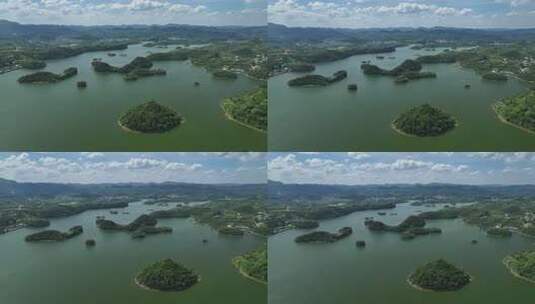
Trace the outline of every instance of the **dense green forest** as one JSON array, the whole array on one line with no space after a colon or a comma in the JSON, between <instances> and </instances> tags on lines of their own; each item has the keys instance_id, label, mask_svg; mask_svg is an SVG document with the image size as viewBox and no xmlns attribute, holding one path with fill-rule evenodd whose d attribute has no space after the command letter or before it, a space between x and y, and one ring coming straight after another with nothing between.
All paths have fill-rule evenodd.
<instances>
[{"instance_id":1,"label":"dense green forest","mask_svg":"<svg viewBox=\"0 0 535 304\"><path fill-rule=\"evenodd\" d=\"M398 130L406 134L424 137L427 136L439 136L455 128L456 122L454 118L450 115L437 108L433 107L429 104L425 104L420 106L414 107L402 114L393 121L393 127Z\"/></svg>"},{"instance_id":2,"label":"dense green forest","mask_svg":"<svg viewBox=\"0 0 535 304\"><path fill-rule=\"evenodd\" d=\"M266 283L268 279L268 264L267 249L267 245L262 247L243 255L234 258L232 262L235 267L241 272L250 277Z\"/></svg>"},{"instance_id":3,"label":"dense green forest","mask_svg":"<svg viewBox=\"0 0 535 304\"><path fill-rule=\"evenodd\" d=\"M529 92L517 96L506 98L500 102L497 103L494 107L498 115L503 119L510 123L535 132L535 90L530 90Z\"/></svg>"},{"instance_id":4,"label":"dense green forest","mask_svg":"<svg viewBox=\"0 0 535 304\"><path fill-rule=\"evenodd\" d=\"M145 133L161 133L169 131L180 125L183 121L183 118L175 111L154 101L151 101L135 107L127 112L119 118L119 123L121 126L134 131Z\"/></svg>"},{"instance_id":5,"label":"dense green forest","mask_svg":"<svg viewBox=\"0 0 535 304\"><path fill-rule=\"evenodd\" d=\"M535 249L530 251L525 251L512 254L504 258L504 263L509 270L515 275L535 283Z\"/></svg>"},{"instance_id":6,"label":"dense green forest","mask_svg":"<svg viewBox=\"0 0 535 304\"><path fill-rule=\"evenodd\" d=\"M152 289L163 291L182 291L191 287L199 281L199 276L182 265L170 259L164 259L148 266L139 273L136 277L136 282L142 286Z\"/></svg>"},{"instance_id":7,"label":"dense green forest","mask_svg":"<svg viewBox=\"0 0 535 304\"><path fill-rule=\"evenodd\" d=\"M66 232L62 232L55 230L46 230L31 234L25 237L25 241L29 242L46 241L63 241L74 237L79 235L83 233L83 226L75 226L71 228Z\"/></svg>"},{"instance_id":8,"label":"dense green forest","mask_svg":"<svg viewBox=\"0 0 535 304\"><path fill-rule=\"evenodd\" d=\"M438 259L438 260L430 262L418 268L409 276L408 280L411 284L423 289L437 291L452 291L460 289L468 284L471 280L470 275L453 265L442 259Z\"/></svg>"},{"instance_id":9,"label":"dense green forest","mask_svg":"<svg viewBox=\"0 0 535 304\"><path fill-rule=\"evenodd\" d=\"M75 76L78 72L77 68L71 67L67 69L61 74L57 74L49 72L38 72L20 77L18 80L19 83L55 83Z\"/></svg>"},{"instance_id":10,"label":"dense green forest","mask_svg":"<svg viewBox=\"0 0 535 304\"><path fill-rule=\"evenodd\" d=\"M308 75L301 77L296 78L288 81L288 86L294 87L305 86L326 86L337 82L347 78L347 71L341 70L334 73L331 77L327 77L320 75Z\"/></svg>"},{"instance_id":11,"label":"dense green forest","mask_svg":"<svg viewBox=\"0 0 535 304\"><path fill-rule=\"evenodd\" d=\"M268 120L267 113L268 109L267 92L267 84L262 85L253 91L237 96L228 98L223 101L222 107L227 116L231 119L243 124L265 132L267 131Z\"/></svg>"}]
</instances>

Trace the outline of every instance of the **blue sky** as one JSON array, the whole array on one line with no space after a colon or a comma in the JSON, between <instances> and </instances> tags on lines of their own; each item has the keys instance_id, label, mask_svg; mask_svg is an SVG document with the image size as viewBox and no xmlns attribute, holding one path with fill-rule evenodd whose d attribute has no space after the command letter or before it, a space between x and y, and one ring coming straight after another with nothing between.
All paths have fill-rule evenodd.
<instances>
[{"instance_id":1,"label":"blue sky","mask_svg":"<svg viewBox=\"0 0 535 304\"><path fill-rule=\"evenodd\" d=\"M514 28L535 27L535 0L403 0L399 1L387 0L268 0L268 21L293 26L336 27L354 28L373 27L426 27L437 26L491 28L500 27Z\"/></svg>"},{"instance_id":2,"label":"blue sky","mask_svg":"<svg viewBox=\"0 0 535 304\"><path fill-rule=\"evenodd\" d=\"M290 183L348 184L423 183L487 184L535 184L535 153L270 153L268 157L268 177L272 180Z\"/></svg>"},{"instance_id":3,"label":"blue sky","mask_svg":"<svg viewBox=\"0 0 535 304\"><path fill-rule=\"evenodd\" d=\"M168 181L177 182L204 183L266 183L266 166L265 153L250 153L0 153L0 177L21 182L89 183L144 182L164 182Z\"/></svg>"},{"instance_id":4,"label":"blue sky","mask_svg":"<svg viewBox=\"0 0 535 304\"><path fill-rule=\"evenodd\" d=\"M164 24L171 23L205 25L265 25L267 17L266 12L266 0L0 0L0 18L23 23L98 25L105 24L109 25L126 24Z\"/></svg>"}]
</instances>

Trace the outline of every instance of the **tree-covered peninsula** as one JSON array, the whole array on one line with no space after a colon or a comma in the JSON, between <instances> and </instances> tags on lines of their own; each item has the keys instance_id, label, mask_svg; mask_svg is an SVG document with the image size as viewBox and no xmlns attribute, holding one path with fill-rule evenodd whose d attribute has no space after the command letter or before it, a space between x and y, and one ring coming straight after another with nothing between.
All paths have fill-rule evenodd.
<instances>
[{"instance_id":1,"label":"tree-covered peninsula","mask_svg":"<svg viewBox=\"0 0 535 304\"><path fill-rule=\"evenodd\" d=\"M200 277L191 270L176 262L171 259L164 259L148 266L144 269L135 277L135 281L138 286L154 290L165 291L182 291L190 288L200 280Z\"/></svg>"},{"instance_id":2,"label":"tree-covered peninsula","mask_svg":"<svg viewBox=\"0 0 535 304\"><path fill-rule=\"evenodd\" d=\"M267 245L257 249L246 254L233 258L232 263L239 271L244 276L258 282L266 284L268 279L268 270L267 249Z\"/></svg>"},{"instance_id":3,"label":"tree-covered peninsula","mask_svg":"<svg viewBox=\"0 0 535 304\"><path fill-rule=\"evenodd\" d=\"M76 67L71 67L67 69L61 74L57 74L49 72L38 72L20 77L18 80L19 83L29 83L33 84L46 83L54 83L62 81L77 75L78 71Z\"/></svg>"},{"instance_id":4,"label":"tree-covered peninsula","mask_svg":"<svg viewBox=\"0 0 535 304\"><path fill-rule=\"evenodd\" d=\"M179 126L183 121L182 116L175 111L154 101L151 101L137 106L130 110L120 117L118 122L121 127L127 130L144 133L162 133L167 132Z\"/></svg>"},{"instance_id":5,"label":"tree-covered peninsula","mask_svg":"<svg viewBox=\"0 0 535 304\"><path fill-rule=\"evenodd\" d=\"M238 75L235 73L231 71L225 70L220 70L213 72L213 74L214 78L219 79L228 79L233 80L238 78Z\"/></svg>"},{"instance_id":6,"label":"tree-covered peninsula","mask_svg":"<svg viewBox=\"0 0 535 304\"><path fill-rule=\"evenodd\" d=\"M471 281L470 275L462 270L442 259L438 259L438 260L430 262L416 269L416 271L409 275L407 280L411 286L419 289L437 291L453 291L461 289Z\"/></svg>"},{"instance_id":7,"label":"tree-covered peninsula","mask_svg":"<svg viewBox=\"0 0 535 304\"><path fill-rule=\"evenodd\" d=\"M295 87L304 87L323 86L327 86L331 84L335 83L347 78L347 71L341 70L334 73L331 77L327 77L320 75L308 75L301 77L296 78L288 81L288 86Z\"/></svg>"},{"instance_id":8,"label":"tree-covered peninsula","mask_svg":"<svg viewBox=\"0 0 535 304\"><path fill-rule=\"evenodd\" d=\"M222 104L222 108L227 118L245 126L263 132L267 131L268 118L267 115L268 108L267 93L267 85L264 85L254 90L238 96L225 99Z\"/></svg>"},{"instance_id":9,"label":"tree-covered peninsula","mask_svg":"<svg viewBox=\"0 0 535 304\"><path fill-rule=\"evenodd\" d=\"M392 122L392 127L401 134L424 137L429 136L437 136L442 135L456 127L456 120L450 115L437 108L434 107L428 104L422 104L424 105L414 107L402 114Z\"/></svg>"},{"instance_id":10,"label":"tree-covered peninsula","mask_svg":"<svg viewBox=\"0 0 535 304\"><path fill-rule=\"evenodd\" d=\"M421 236L431 234L437 234L442 233L441 229L437 228L430 228L426 227L426 222L424 218L416 215L411 215L399 224L394 226L390 225L387 225L380 221L370 220L365 221L365 226L371 231L380 231L401 233L401 239L408 240L416 238L417 236Z\"/></svg>"},{"instance_id":11,"label":"tree-covered peninsula","mask_svg":"<svg viewBox=\"0 0 535 304\"><path fill-rule=\"evenodd\" d=\"M535 283L535 250L529 250L516 253L509 255L504 258L503 263L512 274L517 277L523 279L532 283Z\"/></svg>"},{"instance_id":12,"label":"tree-covered peninsula","mask_svg":"<svg viewBox=\"0 0 535 304\"><path fill-rule=\"evenodd\" d=\"M535 90L530 90L529 92L516 96L506 98L494 105L493 107L499 118L503 122L509 124L526 131L535 133Z\"/></svg>"},{"instance_id":13,"label":"tree-covered peninsula","mask_svg":"<svg viewBox=\"0 0 535 304\"><path fill-rule=\"evenodd\" d=\"M25 241L29 242L46 241L63 241L74 237L83 233L83 226L75 226L71 228L66 232L62 232L55 230L47 230L31 234L25 237Z\"/></svg>"},{"instance_id":14,"label":"tree-covered peninsula","mask_svg":"<svg viewBox=\"0 0 535 304\"><path fill-rule=\"evenodd\" d=\"M330 243L335 242L344 238L352 234L353 231L351 227L344 227L340 229L339 228L338 232L334 233L323 231L316 231L299 236L295 238L295 243Z\"/></svg>"},{"instance_id":15,"label":"tree-covered peninsula","mask_svg":"<svg viewBox=\"0 0 535 304\"><path fill-rule=\"evenodd\" d=\"M435 78L438 76L432 72L421 72L422 64L417 60L408 59L393 69L391 70L386 70L374 65L367 63L362 64L361 68L364 74L369 75L375 75L390 76L395 77L395 83L401 84L406 83L412 80L427 78Z\"/></svg>"}]
</instances>

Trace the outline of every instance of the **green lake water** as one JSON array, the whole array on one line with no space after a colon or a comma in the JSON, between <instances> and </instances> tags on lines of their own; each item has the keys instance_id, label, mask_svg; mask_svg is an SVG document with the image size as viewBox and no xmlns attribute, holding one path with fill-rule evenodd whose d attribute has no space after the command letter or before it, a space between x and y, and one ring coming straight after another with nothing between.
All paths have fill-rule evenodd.
<instances>
[{"instance_id":1,"label":"green lake water","mask_svg":"<svg viewBox=\"0 0 535 304\"><path fill-rule=\"evenodd\" d=\"M126 232L104 232L95 227L95 216L102 215L121 223L127 223L152 208L157 209L163 208L135 203L124 209L118 209L120 214L112 215L107 211L91 211L71 217L54 220L48 229L66 230L75 225L83 225L84 233L72 239L61 242L25 243L24 236L37 230L24 229L0 235L0 303L21 304L83 304L106 303L127 304L144 303L158 304L171 303L202 304L222 303L222 298L227 303L245 304L258 303L266 303L267 287L247 279L240 275L231 264L231 258L254 249L261 245L263 240L251 236L237 237L229 237L221 236L206 225L197 224L190 219L173 219L159 220L158 225L171 226L174 233L149 236L144 239L135 240ZM134 276L146 266L162 258L172 258L197 272L201 277L201 281L188 290L181 292L161 292L142 289L135 285ZM84 241L93 237L96 241L95 248L86 248ZM202 239L207 239L209 243L203 244ZM121 214L126 210L130 214Z\"/></svg>"},{"instance_id":2,"label":"green lake water","mask_svg":"<svg viewBox=\"0 0 535 304\"><path fill-rule=\"evenodd\" d=\"M497 304L512 303L525 304L532 303L535 296L535 285L516 278L510 274L501 260L510 253L535 247L535 240L516 235L508 239L490 238L479 228L465 224L460 220L446 220L428 221L427 227L441 227L443 234L422 236L410 241L402 241L399 234L393 233L369 232L364 225L365 217L371 216L388 224L398 224L409 215L416 214L418 210L428 211L433 208L411 206L404 204L392 210L388 210L386 216L378 216L376 211L359 212L333 220L323 221L319 229L334 232L344 226L351 226L354 231L350 237L331 244L296 244L293 238L308 231L291 230L277 235L269 239L269 304L392 304L423 304L478 303ZM406 279L409 274L424 263L439 258L443 258L464 269L474 277L473 281L460 291L450 292L436 292L420 291L409 286ZM355 240L366 240L366 247L362 249L356 248ZM480 241L477 245L470 244L473 239ZM391 211L398 215L390 215Z\"/></svg>"},{"instance_id":3,"label":"green lake water","mask_svg":"<svg viewBox=\"0 0 535 304\"><path fill-rule=\"evenodd\" d=\"M277 151L480 151L535 151L535 135L526 132L500 122L490 106L501 98L521 93L527 90L527 86L519 80L511 79L507 82L496 82L482 80L480 75L471 70L461 68L458 64L446 64L424 65L423 71L434 72L439 76L435 79L416 80L404 85L395 84L392 77L364 75L360 69L361 63L369 60L383 68L390 69L407 59L440 51L411 50L407 48L399 48L395 53L385 54L385 60L376 59L376 55L360 55L330 63L318 64L314 73L329 76L339 70L348 70L348 78L327 87L300 88L287 86L287 81L305 74L290 73L273 77L269 82L269 149ZM429 103L442 109L456 117L460 125L454 130L443 136L432 138L407 137L399 134L391 129L391 123L398 115L412 107L424 103ZM358 83L358 92L348 92L347 85L351 83ZM466 83L471 84L471 89L463 88ZM389 59L392 55L396 59Z\"/></svg>"},{"instance_id":4,"label":"green lake water","mask_svg":"<svg viewBox=\"0 0 535 304\"><path fill-rule=\"evenodd\" d=\"M87 53L74 57L58 60L47 61L46 71L61 73L67 67L78 67L79 75L59 83L39 85L18 83L16 79L34 71L20 70L0 75L0 149L8 151L213 151L261 151L266 149L266 135L239 125L226 119L220 107L222 99L254 89L259 83L241 75L235 80L216 80L203 68L193 66L190 62L155 62L155 68L167 69L167 75L150 77L133 82L126 82L120 74L100 74L93 71L91 64L92 58L101 58L105 62L118 66L126 64L138 56L146 56L150 52L166 52L173 49L146 48L139 45L131 45L126 51L112 51L118 54L126 52L127 57L109 57L106 52ZM185 117L186 123L168 133L160 134L136 134L123 131L116 123L120 115L132 107L153 99L174 109ZM75 82L85 80L88 84L87 89L78 89ZM194 86L195 81L201 82L199 87Z\"/></svg>"}]
</instances>

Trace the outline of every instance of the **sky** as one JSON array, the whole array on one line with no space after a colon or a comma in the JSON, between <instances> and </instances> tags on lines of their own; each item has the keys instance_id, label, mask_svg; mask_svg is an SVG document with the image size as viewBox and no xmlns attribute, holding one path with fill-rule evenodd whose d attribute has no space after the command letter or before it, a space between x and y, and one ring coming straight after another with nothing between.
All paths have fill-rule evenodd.
<instances>
[{"instance_id":1,"label":"sky","mask_svg":"<svg viewBox=\"0 0 535 304\"><path fill-rule=\"evenodd\" d=\"M347 184L345 185L371 184L384 184L441 183L478 185L483 184L535 184L535 153L357 153L270 153L268 157L268 176L270 180L279 181L286 183Z\"/></svg>"},{"instance_id":2,"label":"sky","mask_svg":"<svg viewBox=\"0 0 535 304\"><path fill-rule=\"evenodd\" d=\"M535 0L403 0L399 1L389 0L268 0L268 21L289 26L316 27L366 28L373 27L431 27L436 26L459 27L492 28L518 28L535 27Z\"/></svg>"},{"instance_id":3,"label":"sky","mask_svg":"<svg viewBox=\"0 0 535 304\"><path fill-rule=\"evenodd\" d=\"M200 25L265 25L267 21L266 9L267 5L266 0L0 0L0 18L21 23L42 24L96 25L145 24L166 24L170 23Z\"/></svg>"},{"instance_id":4,"label":"sky","mask_svg":"<svg viewBox=\"0 0 535 304\"><path fill-rule=\"evenodd\" d=\"M181 182L210 184L219 183L234 183L245 184L266 182L266 153L235 153L0 153L0 178L24 182L81 183L164 182Z\"/></svg>"}]
</instances>

